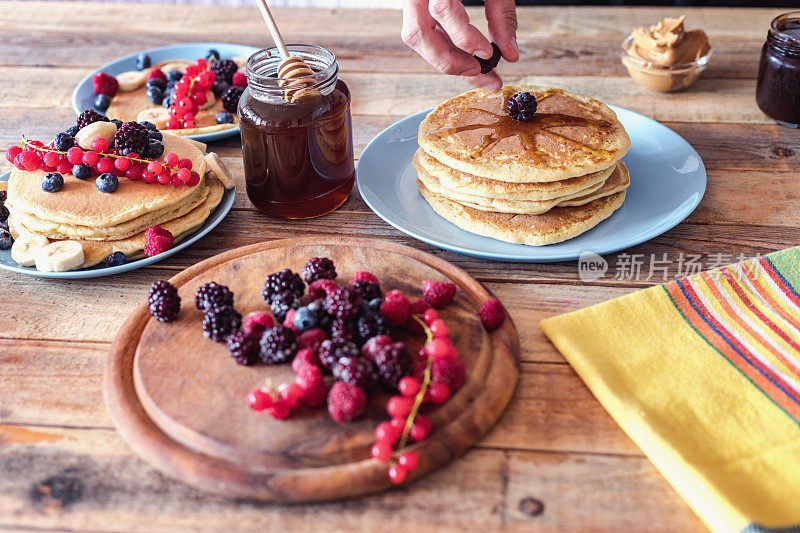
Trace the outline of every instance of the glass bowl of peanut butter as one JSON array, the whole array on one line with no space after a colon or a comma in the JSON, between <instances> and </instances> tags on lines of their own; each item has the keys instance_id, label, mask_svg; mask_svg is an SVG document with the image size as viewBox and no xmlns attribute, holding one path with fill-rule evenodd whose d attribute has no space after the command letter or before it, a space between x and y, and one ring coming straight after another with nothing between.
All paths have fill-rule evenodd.
<instances>
[{"instance_id":1,"label":"glass bowl of peanut butter","mask_svg":"<svg viewBox=\"0 0 800 533\"><path fill-rule=\"evenodd\" d=\"M700 76L707 66L712 54L710 42L705 32L700 29L685 31L684 26L685 15L678 18L667 18L653 26L637 28L623 41L621 49L621 60L631 76L638 84L652 91L669 92L682 90L693 84Z\"/></svg>"}]
</instances>

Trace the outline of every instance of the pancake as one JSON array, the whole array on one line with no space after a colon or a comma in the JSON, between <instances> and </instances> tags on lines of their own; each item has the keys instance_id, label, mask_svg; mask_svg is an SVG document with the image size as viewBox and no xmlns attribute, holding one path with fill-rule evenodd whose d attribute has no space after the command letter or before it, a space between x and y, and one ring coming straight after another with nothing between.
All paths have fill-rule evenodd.
<instances>
[{"instance_id":1,"label":"pancake","mask_svg":"<svg viewBox=\"0 0 800 533\"><path fill-rule=\"evenodd\" d=\"M124 122L137 120L137 116L142 110L150 108L160 108L160 105L156 106L146 97L146 87L144 85L132 91L119 91L112 99L111 103L106 111L106 115L110 118L120 119ZM232 113L235 122L231 124L216 124L216 113L228 111L222 105L221 99L217 98L213 106L207 109L199 111L195 116L196 127L192 128L172 130L163 130L164 124L156 124L159 129L178 135L191 135L216 131L232 128L238 126L238 117L236 113ZM174 68L183 72L187 66L194 62L180 59L174 59L158 63L157 68L168 67L164 72ZM209 90L210 97L215 97Z\"/></svg>"},{"instance_id":2,"label":"pancake","mask_svg":"<svg viewBox=\"0 0 800 533\"><path fill-rule=\"evenodd\" d=\"M207 180L210 191L208 195L202 203L186 214L159 225L173 234L176 243L198 229L222 200L224 188L218 179L208 175ZM87 268L103 262L112 252L121 251L127 256L129 260L136 259L143 256L144 240L144 231L128 238L114 241L103 241L72 239L77 241L83 246L84 254L84 264L78 268ZM16 239L21 231L31 231L16 220L13 214L9 218L9 225L12 236Z\"/></svg>"},{"instance_id":3,"label":"pancake","mask_svg":"<svg viewBox=\"0 0 800 533\"><path fill-rule=\"evenodd\" d=\"M587 191L582 191L560 198L541 201L524 201L487 198L459 193L453 193L441 186L436 179L426 175L423 169L418 175L419 179L429 191L443 196L448 199L478 210L506 213L527 214L536 215L543 214L556 207L576 206L583 205L599 198L611 195L626 189L630 183L628 171L623 162L618 162L607 180L592 187Z\"/></svg>"},{"instance_id":4,"label":"pancake","mask_svg":"<svg viewBox=\"0 0 800 533\"><path fill-rule=\"evenodd\" d=\"M472 90L443 102L429 114L420 125L418 139L420 147L428 154L445 165L462 172L489 179L515 183L552 182L583 175L609 168L624 155L630 146L630 139L613 111L601 102L557 89L534 86L504 86L501 91ZM516 121L507 114L506 105L509 95L527 90L537 98L538 108L531 122Z\"/></svg>"},{"instance_id":5,"label":"pancake","mask_svg":"<svg viewBox=\"0 0 800 533\"><path fill-rule=\"evenodd\" d=\"M490 212L474 209L460 204L428 190L423 184L419 184L422 195L435 211L445 219L468 232L512 243L539 246L557 243L573 238L592 228L608 217L623 204L626 194L624 190L610 196L603 197L581 206L555 208L542 215L526 215Z\"/></svg>"},{"instance_id":6,"label":"pancake","mask_svg":"<svg viewBox=\"0 0 800 533\"><path fill-rule=\"evenodd\" d=\"M42 190L41 183L46 173L42 170L29 171L13 170L9 180L7 204L12 211L19 210L43 220L62 224L111 228L150 212L177 205L202 189L204 182L202 178L206 172L206 164L203 153L188 140L171 134L163 134L165 153L173 152L192 161L193 169L200 174L202 180L195 186L165 186L155 183L149 184L142 181L120 180L118 189L113 193L102 193L95 188L94 179L80 180L69 174L64 174L64 186L58 193L47 193Z\"/></svg>"},{"instance_id":7,"label":"pancake","mask_svg":"<svg viewBox=\"0 0 800 533\"><path fill-rule=\"evenodd\" d=\"M564 180L548 182L514 183L499 181L480 177L455 170L441 163L423 151L417 150L414 160L415 167L422 167L431 176L436 178L442 186L451 191L491 198L500 198L510 200L521 200L536 201L547 200L585 191L589 191L592 187L600 185L610 176L614 169L614 165L600 171Z\"/></svg>"}]
</instances>

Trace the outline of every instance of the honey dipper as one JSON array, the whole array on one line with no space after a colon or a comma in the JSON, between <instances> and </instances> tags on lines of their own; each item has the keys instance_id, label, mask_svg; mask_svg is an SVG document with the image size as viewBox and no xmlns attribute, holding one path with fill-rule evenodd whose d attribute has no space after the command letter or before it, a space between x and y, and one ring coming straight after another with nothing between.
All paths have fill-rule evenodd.
<instances>
[{"instance_id":1,"label":"honey dipper","mask_svg":"<svg viewBox=\"0 0 800 533\"><path fill-rule=\"evenodd\" d=\"M283 58L277 69L277 75L279 79L279 86L284 88L284 99L289 102L295 102L305 97L320 93L315 89L311 88L317 81L313 78L314 72L301 58L290 55L283 39L265 0L257 0L257 4L272 37Z\"/></svg>"}]
</instances>

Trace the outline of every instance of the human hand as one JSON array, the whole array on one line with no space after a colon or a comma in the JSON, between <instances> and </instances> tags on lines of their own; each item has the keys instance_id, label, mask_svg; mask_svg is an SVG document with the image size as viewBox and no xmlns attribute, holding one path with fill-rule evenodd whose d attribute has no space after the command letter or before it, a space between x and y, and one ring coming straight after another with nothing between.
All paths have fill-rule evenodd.
<instances>
[{"instance_id":1,"label":"human hand","mask_svg":"<svg viewBox=\"0 0 800 533\"><path fill-rule=\"evenodd\" d=\"M464 76L472 85L497 90L503 85L496 71L480 74L480 65L473 55L486 59L492 56L491 42L476 28L470 24L468 15L460 0L404 0L402 35L403 41L424 59L443 73ZM499 46L503 58L514 63L520 57L516 39L517 20L514 0L485 0L485 10L490 38Z\"/></svg>"}]
</instances>

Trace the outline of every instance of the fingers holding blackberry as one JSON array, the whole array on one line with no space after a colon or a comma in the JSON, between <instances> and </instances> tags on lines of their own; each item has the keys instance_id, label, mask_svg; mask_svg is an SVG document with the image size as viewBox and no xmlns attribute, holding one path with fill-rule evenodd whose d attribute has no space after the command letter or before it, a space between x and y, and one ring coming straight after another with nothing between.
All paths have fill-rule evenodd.
<instances>
[{"instance_id":1,"label":"fingers holding blackberry","mask_svg":"<svg viewBox=\"0 0 800 533\"><path fill-rule=\"evenodd\" d=\"M516 38L517 22L515 0L486 0L485 5L485 12L488 24L489 34L500 50L504 59L510 62L516 62L519 58L519 50Z\"/></svg>"}]
</instances>

